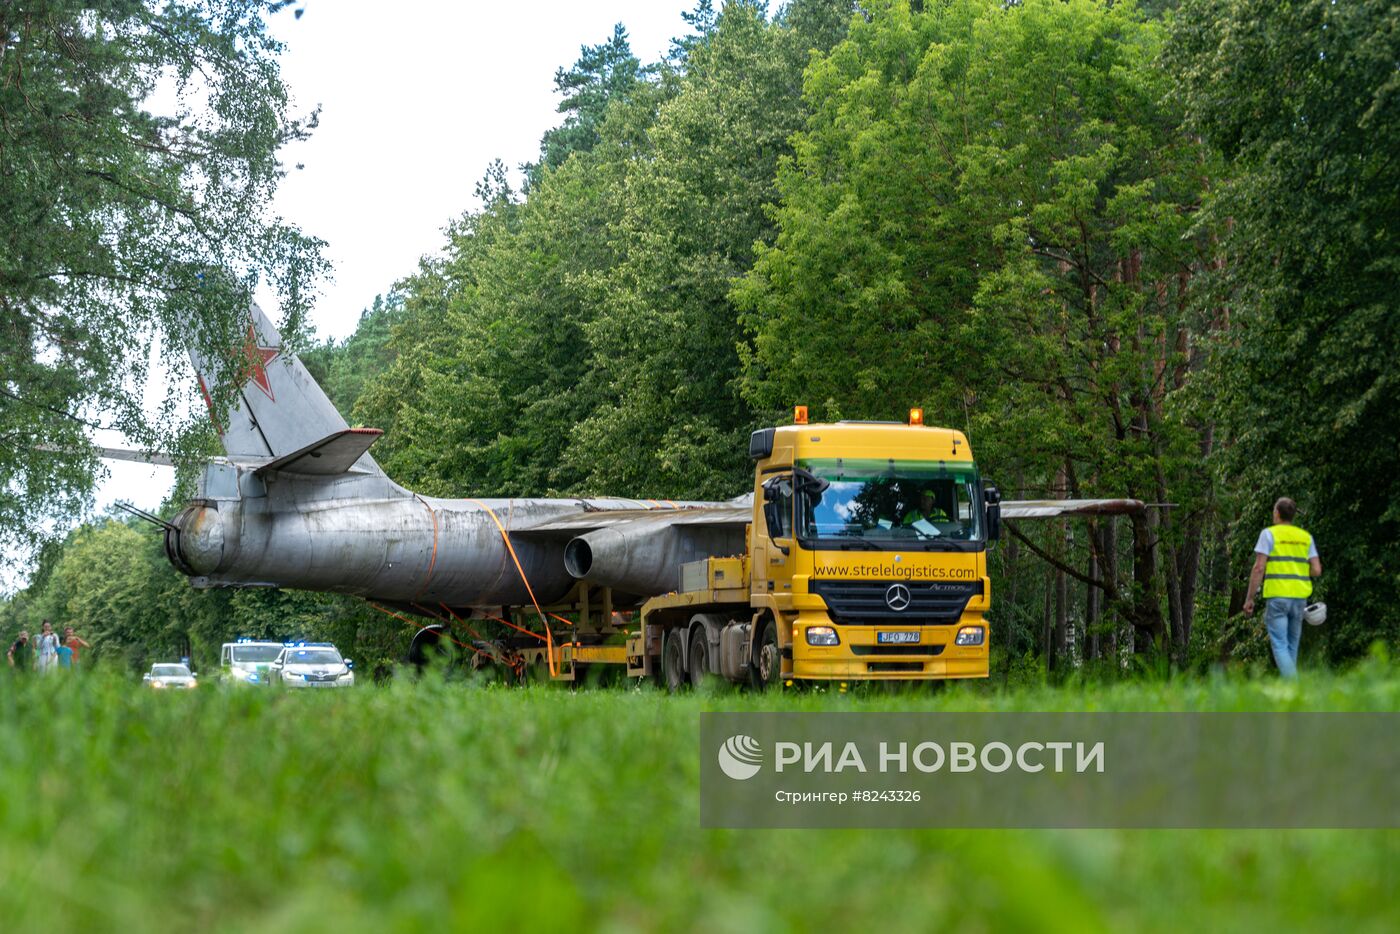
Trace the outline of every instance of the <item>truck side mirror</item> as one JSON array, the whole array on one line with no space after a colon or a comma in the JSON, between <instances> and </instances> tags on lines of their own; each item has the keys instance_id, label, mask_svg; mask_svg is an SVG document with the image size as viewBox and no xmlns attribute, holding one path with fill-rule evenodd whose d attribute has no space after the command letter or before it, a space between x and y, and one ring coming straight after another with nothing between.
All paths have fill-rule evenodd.
<instances>
[{"instance_id":1,"label":"truck side mirror","mask_svg":"<svg viewBox=\"0 0 1400 934\"><path fill-rule=\"evenodd\" d=\"M832 484L830 480L818 477L808 471L801 468L794 468L795 484L798 492L803 494L812 499L815 504Z\"/></svg>"},{"instance_id":2,"label":"truck side mirror","mask_svg":"<svg viewBox=\"0 0 1400 934\"><path fill-rule=\"evenodd\" d=\"M1001 498L998 488L989 485L984 490L986 525L986 537L989 542L998 540L1001 536Z\"/></svg>"},{"instance_id":3,"label":"truck side mirror","mask_svg":"<svg viewBox=\"0 0 1400 934\"><path fill-rule=\"evenodd\" d=\"M789 553L789 548L775 541L775 532L779 535L789 534L783 511L785 504L790 508L790 494L785 496L780 488L781 479L771 480L762 487L764 500L763 513L768 539L785 555Z\"/></svg>"}]
</instances>

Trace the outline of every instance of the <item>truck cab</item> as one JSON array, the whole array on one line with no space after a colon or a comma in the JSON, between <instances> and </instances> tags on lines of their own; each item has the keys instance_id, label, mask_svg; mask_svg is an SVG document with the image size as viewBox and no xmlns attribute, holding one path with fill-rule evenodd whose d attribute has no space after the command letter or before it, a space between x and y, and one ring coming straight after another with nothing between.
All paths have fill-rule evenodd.
<instances>
[{"instance_id":1,"label":"truck cab","mask_svg":"<svg viewBox=\"0 0 1400 934\"><path fill-rule=\"evenodd\" d=\"M683 567L680 591L650 600L642 608L644 631L629 650L629 668L655 673L673 690L711 674L764 687L787 681L924 680L987 677L991 588L986 565L987 545L1000 534L1000 494L984 483L963 432L923 425L922 410L912 409L909 422L848 422L808 424L804 407L797 407L793 424L753 432L749 452L755 463L751 517L744 555L708 558Z\"/></svg>"},{"instance_id":2,"label":"truck cab","mask_svg":"<svg viewBox=\"0 0 1400 934\"><path fill-rule=\"evenodd\" d=\"M759 654L776 649L782 678L819 680L974 678L988 675L988 623L991 589L986 567L987 542L999 533L998 495L983 484L966 437L959 431L923 425L920 410L911 413L910 423L848 422L808 425L800 408L796 424L757 431L751 437L750 454L755 459L754 520L750 528L751 606L768 614L764 628L756 633Z\"/></svg>"}]
</instances>

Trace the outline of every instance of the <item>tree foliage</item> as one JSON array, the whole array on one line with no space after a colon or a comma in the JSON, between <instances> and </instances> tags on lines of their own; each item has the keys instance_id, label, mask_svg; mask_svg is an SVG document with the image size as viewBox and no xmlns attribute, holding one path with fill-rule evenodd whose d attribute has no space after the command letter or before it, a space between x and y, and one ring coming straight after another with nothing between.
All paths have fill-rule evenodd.
<instances>
[{"instance_id":1,"label":"tree foliage","mask_svg":"<svg viewBox=\"0 0 1400 934\"><path fill-rule=\"evenodd\" d=\"M354 333L342 341L329 340L300 354L300 358L310 373L345 417L351 418L356 405L368 386L394 363L395 355L390 343L391 330L405 317L402 296L392 292L388 297L376 296L370 307L363 310Z\"/></svg>"},{"instance_id":2,"label":"tree foliage","mask_svg":"<svg viewBox=\"0 0 1400 934\"><path fill-rule=\"evenodd\" d=\"M1192 124L1229 162L1210 208L1213 225L1227 232L1217 288L1231 325L1215 345L1212 366L1213 411L1232 440L1217 465L1232 498L1237 553L1246 556L1274 498L1287 494L1300 502L1300 522L1317 536L1323 556L1335 654L1355 654L1372 639L1400 637L1400 612L1393 597L1400 586L1400 371L1394 352L1400 345L1400 157L1400 9L1382 0L1340 3L1322 1L1197 0L1183 4L1170 66L1182 82Z\"/></svg>"},{"instance_id":3,"label":"tree foliage","mask_svg":"<svg viewBox=\"0 0 1400 934\"><path fill-rule=\"evenodd\" d=\"M367 397L360 415L393 435L378 449L387 466L405 481L435 492L507 494L596 493L675 497L730 496L743 484L743 439L753 420L733 381L741 332L727 291L751 261L754 242L774 235L764 207L773 197L776 166L801 118L800 75L832 16L794 17L813 32L766 16L759 4L733 3L716 16L698 8L683 57L635 72L646 80L610 81L599 79L601 48L610 62L627 59L619 31L605 46L587 47L564 85L591 87L590 98L566 97L567 125L596 125L596 140L570 147L566 158L541 166L523 201L510 189L501 170L490 173L478 192L484 206L453 225L445 255L402 284L408 318L393 339L400 362ZM576 108L597 106L606 95L605 116L597 122ZM847 10L848 4L798 4Z\"/></svg>"},{"instance_id":4,"label":"tree foliage","mask_svg":"<svg viewBox=\"0 0 1400 934\"><path fill-rule=\"evenodd\" d=\"M153 346L180 360L186 334L202 340L211 353L235 346L255 282L273 286L294 326L323 267L317 242L269 215L266 209L282 171L275 154L283 143L306 134L316 120L295 118L276 63L281 46L266 32L261 1L165 4L135 0L20 0L0 6L0 427L0 546L35 540L48 520L70 516L84 503L96 468L84 432L96 423L117 427L143 446L169 448L176 442L179 407L173 394L153 417L143 410L141 389Z\"/></svg>"},{"instance_id":5,"label":"tree foliage","mask_svg":"<svg viewBox=\"0 0 1400 934\"><path fill-rule=\"evenodd\" d=\"M619 22L608 40L593 46L582 46L580 57L570 70L558 69L554 81L555 89L561 98L557 111L565 116L560 126L546 131L542 137L540 162L525 167L530 182L538 182L542 171L560 166L575 152L589 152L600 140L600 132L609 104L630 94L644 77L640 62L631 51L625 28Z\"/></svg>"},{"instance_id":6,"label":"tree foliage","mask_svg":"<svg viewBox=\"0 0 1400 934\"><path fill-rule=\"evenodd\" d=\"M968 429L984 468L1014 495L1129 496L1180 505L1186 541L1154 512L1133 520L1131 586L1106 570L1091 577L1110 604L1131 616L1144 643L1164 638L1163 593L1195 573L1161 575L1158 544L1199 549L1203 496L1196 465L1204 439L1188 408L1177 403L1194 359L1193 340L1212 326L1194 305L1192 278L1209 260L1209 243L1186 236L1203 190L1211 156L1184 132L1168 74L1156 66L1164 30L1127 4L1032 1L1010 7L954 0L917 11L900 2L872 3L841 46L806 72L812 115L779 175L781 234L735 289L754 343L742 374L747 396L766 408L804 395L831 417L884 418L921 403L936 421ZM1172 628L1184 648L1191 621L1179 594L1168 594ZM1092 529L1088 549L1107 570L1113 557Z\"/></svg>"}]
</instances>

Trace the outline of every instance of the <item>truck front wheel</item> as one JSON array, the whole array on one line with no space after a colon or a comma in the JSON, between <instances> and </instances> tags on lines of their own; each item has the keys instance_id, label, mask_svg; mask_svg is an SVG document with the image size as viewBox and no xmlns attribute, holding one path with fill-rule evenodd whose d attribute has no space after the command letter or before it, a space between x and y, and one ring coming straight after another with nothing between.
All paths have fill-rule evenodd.
<instances>
[{"instance_id":1,"label":"truck front wheel","mask_svg":"<svg viewBox=\"0 0 1400 934\"><path fill-rule=\"evenodd\" d=\"M770 618L762 622L760 633L753 646L753 655L750 668L752 686L757 690L767 690L777 686L781 679L782 657L777 635L776 621Z\"/></svg>"}]
</instances>

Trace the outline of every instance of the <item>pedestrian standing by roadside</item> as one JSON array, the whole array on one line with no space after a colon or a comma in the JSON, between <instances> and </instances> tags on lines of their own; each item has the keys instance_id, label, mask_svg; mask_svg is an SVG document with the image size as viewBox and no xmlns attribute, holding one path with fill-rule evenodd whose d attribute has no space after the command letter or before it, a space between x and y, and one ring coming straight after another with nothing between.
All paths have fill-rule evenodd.
<instances>
[{"instance_id":1,"label":"pedestrian standing by roadside","mask_svg":"<svg viewBox=\"0 0 1400 934\"><path fill-rule=\"evenodd\" d=\"M18 671L27 672L32 668L33 652L33 647L30 643L30 633L26 630L20 630L16 640L10 647L7 654L9 666Z\"/></svg>"},{"instance_id":2,"label":"pedestrian standing by roadside","mask_svg":"<svg viewBox=\"0 0 1400 934\"><path fill-rule=\"evenodd\" d=\"M85 640L77 635L73 627L69 626L64 628L64 636L63 645L71 650L71 661L74 668L78 666L80 649L90 649L91 645Z\"/></svg>"},{"instance_id":3,"label":"pedestrian standing by roadside","mask_svg":"<svg viewBox=\"0 0 1400 934\"><path fill-rule=\"evenodd\" d=\"M57 664L57 651L59 639L48 619L41 623L41 631L37 640L36 653L37 670L42 673L52 672Z\"/></svg>"},{"instance_id":4,"label":"pedestrian standing by roadside","mask_svg":"<svg viewBox=\"0 0 1400 934\"><path fill-rule=\"evenodd\" d=\"M1297 508L1293 499L1282 497L1276 501L1273 511L1273 525L1262 531L1255 546L1256 558L1243 611L1252 615L1254 611L1254 596L1262 583L1262 595L1266 602L1264 621L1279 672L1285 678L1296 677L1298 648L1306 603L1313 590L1312 580L1322 574L1322 568L1315 542L1310 534L1294 524Z\"/></svg>"}]
</instances>

